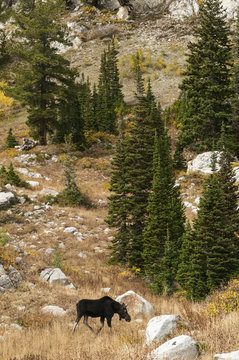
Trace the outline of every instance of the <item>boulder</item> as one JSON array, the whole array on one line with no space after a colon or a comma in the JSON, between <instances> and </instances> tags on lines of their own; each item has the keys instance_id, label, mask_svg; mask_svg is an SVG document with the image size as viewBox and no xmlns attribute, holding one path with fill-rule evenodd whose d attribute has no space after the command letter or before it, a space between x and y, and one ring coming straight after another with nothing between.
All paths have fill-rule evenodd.
<instances>
[{"instance_id":1,"label":"boulder","mask_svg":"<svg viewBox=\"0 0 239 360\"><path fill-rule=\"evenodd\" d=\"M12 266L10 264L10 268L9 277L11 280L11 281L16 288L22 281L22 277L20 273Z\"/></svg>"},{"instance_id":2,"label":"boulder","mask_svg":"<svg viewBox=\"0 0 239 360\"><path fill-rule=\"evenodd\" d=\"M8 207L17 202L17 197L11 192L0 192L0 209L3 209Z\"/></svg>"},{"instance_id":3,"label":"boulder","mask_svg":"<svg viewBox=\"0 0 239 360\"><path fill-rule=\"evenodd\" d=\"M199 355L196 341L189 336L185 335L181 335L179 336L174 338L168 341L160 346L154 350L149 354L148 354L147 358L151 360L195 360L198 356Z\"/></svg>"},{"instance_id":4,"label":"boulder","mask_svg":"<svg viewBox=\"0 0 239 360\"><path fill-rule=\"evenodd\" d=\"M64 229L64 233L74 233L79 231L74 227L68 227Z\"/></svg>"},{"instance_id":5,"label":"boulder","mask_svg":"<svg viewBox=\"0 0 239 360\"><path fill-rule=\"evenodd\" d=\"M40 273L40 277L44 280L48 282L53 285L62 285L70 288L74 288L73 283L72 285L66 276L62 271L60 268L46 268Z\"/></svg>"},{"instance_id":6,"label":"boulder","mask_svg":"<svg viewBox=\"0 0 239 360\"><path fill-rule=\"evenodd\" d=\"M101 4L106 8L110 10L114 10L119 8L120 6L120 4L118 0L101 0Z\"/></svg>"},{"instance_id":7,"label":"boulder","mask_svg":"<svg viewBox=\"0 0 239 360\"><path fill-rule=\"evenodd\" d=\"M216 156L217 162L220 158L220 152L216 151L215 152L211 151L203 153L202 153L198 155L195 159L188 162L187 171L187 173L194 172L199 172L205 174L211 174L212 172L211 165L212 159L212 155L215 154ZM219 170L219 166L220 165L216 164L216 170Z\"/></svg>"},{"instance_id":8,"label":"boulder","mask_svg":"<svg viewBox=\"0 0 239 360\"><path fill-rule=\"evenodd\" d=\"M182 318L178 315L160 315L162 316L158 316L154 317L148 322L146 330L146 344L150 344L152 342L156 340L162 339L173 330L177 328L178 324L182 324L183 322Z\"/></svg>"},{"instance_id":9,"label":"boulder","mask_svg":"<svg viewBox=\"0 0 239 360\"><path fill-rule=\"evenodd\" d=\"M40 185L38 181L27 181L28 184L33 188L35 188L39 186Z\"/></svg>"},{"instance_id":10,"label":"boulder","mask_svg":"<svg viewBox=\"0 0 239 360\"><path fill-rule=\"evenodd\" d=\"M231 353L226 353L218 354L214 355L214 360L239 360L239 349L238 351L230 352Z\"/></svg>"},{"instance_id":11,"label":"boulder","mask_svg":"<svg viewBox=\"0 0 239 360\"><path fill-rule=\"evenodd\" d=\"M48 196L48 195L56 197L54 196L57 196L59 194L56 190L52 189L45 188L41 190L40 194L44 196Z\"/></svg>"},{"instance_id":12,"label":"boulder","mask_svg":"<svg viewBox=\"0 0 239 360\"><path fill-rule=\"evenodd\" d=\"M14 287L14 286L9 276L7 275L4 275L0 276L0 288L6 289L10 289L10 288Z\"/></svg>"},{"instance_id":13,"label":"boulder","mask_svg":"<svg viewBox=\"0 0 239 360\"><path fill-rule=\"evenodd\" d=\"M66 312L63 308L57 306L49 305L44 307L40 310L44 313L49 314L56 316L63 316L67 313Z\"/></svg>"},{"instance_id":14,"label":"boulder","mask_svg":"<svg viewBox=\"0 0 239 360\"><path fill-rule=\"evenodd\" d=\"M129 12L128 7L124 6L121 6L118 11L117 14L117 18L123 20L127 20L129 17Z\"/></svg>"},{"instance_id":15,"label":"boulder","mask_svg":"<svg viewBox=\"0 0 239 360\"><path fill-rule=\"evenodd\" d=\"M128 307L129 312L130 314L139 315L143 315L147 316L155 313L155 311L153 307L149 302L139 295L133 291L131 290L130 290L125 293L117 297L116 300L117 301L121 303L125 303Z\"/></svg>"}]
</instances>

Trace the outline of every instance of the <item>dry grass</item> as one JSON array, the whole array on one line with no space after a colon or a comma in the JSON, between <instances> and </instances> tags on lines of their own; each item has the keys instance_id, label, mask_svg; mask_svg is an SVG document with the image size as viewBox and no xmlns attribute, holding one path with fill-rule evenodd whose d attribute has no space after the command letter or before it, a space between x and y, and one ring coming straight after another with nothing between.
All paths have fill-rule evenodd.
<instances>
[{"instance_id":1,"label":"dry grass","mask_svg":"<svg viewBox=\"0 0 239 360\"><path fill-rule=\"evenodd\" d=\"M208 317L205 303L191 303L176 297L157 296L150 293L143 280L125 267L108 265L109 252L108 248L113 231L108 229L104 220L107 215L107 202L109 178L109 153L105 154L99 151L96 155L86 154L93 166L85 167L81 159L76 160L76 181L80 188L97 206L90 209L53 206L39 214L35 213L34 206L44 206L43 198L39 195L34 202L16 206L9 211L0 211L0 225L10 233L10 243L20 246L22 240L25 244L25 255L21 254L24 264L17 265L24 280L17 289L7 291L0 296L0 305L1 311L0 322L0 359L6 360L78 360L112 360L112 356L118 360L144 360L146 354L161 343L151 345L151 347L143 346L148 318L144 318L138 323L133 315L131 323L119 322L117 315L113 319L113 334L110 336L107 324L98 337L93 334L81 323L75 334L71 333L76 314L75 305L80 298L96 298L104 295L102 288L110 287L108 295L113 298L129 290L133 290L148 300L154 306L156 314L179 314L190 324L189 328L181 328L168 337L183 334L190 335L199 342L202 360L212 359L215 353L226 352L238 350L239 338L239 311L226 315L222 313L215 317ZM32 152L39 153L58 154L60 160L56 163L50 160L41 160L30 166L33 170L42 174L45 179L39 179L40 185L38 189L24 189L25 194L32 195L39 192L45 187L60 191L64 188L63 175L63 162L64 154L59 146L36 147ZM75 285L76 290L58 286L52 286L40 280L39 271L52 265L54 254L48 256L45 251L49 248L57 248L61 257L60 265L70 280ZM195 197L200 188L202 179L180 174L186 178L182 181L182 191L189 196ZM40 309L46 305L57 305L68 311L64 318L43 315ZM63 233L66 226L74 226L84 237L80 242L74 234ZM17 134L24 129L23 117L14 121L14 128ZM4 130L0 130L1 147L8 126L6 122ZM95 329L99 328L99 319L89 319ZM14 323L21 325L22 331L10 327ZM5 153L1 160L9 162L9 156ZM12 155L13 167L20 166ZM196 184L192 189L188 189L192 180ZM78 257L79 252L86 254L87 258ZM27 216L25 212L33 212L31 216ZM52 179L48 181L44 177ZM63 243L64 247L58 247Z\"/></svg>"}]
</instances>

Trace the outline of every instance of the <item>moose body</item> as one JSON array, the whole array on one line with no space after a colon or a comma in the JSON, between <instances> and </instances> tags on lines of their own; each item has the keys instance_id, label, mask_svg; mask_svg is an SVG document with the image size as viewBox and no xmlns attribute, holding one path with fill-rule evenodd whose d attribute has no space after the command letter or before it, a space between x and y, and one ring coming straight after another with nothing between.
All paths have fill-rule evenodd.
<instances>
[{"instance_id":1,"label":"moose body","mask_svg":"<svg viewBox=\"0 0 239 360\"><path fill-rule=\"evenodd\" d=\"M88 317L100 317L101 326L97 332L97 335L101 331L104 325L105 318L107 321L108 326L112 331L111 324L111 320L115 313L119 314L119 320L124 319L128 322L131 321L131 318L127 311L126 305L118 302L114 300L108 296L103 297L95 300L85 299L80 300L76 305L77 313L77 317L74 325L73 332L75 331L77 325L82 317L83 315L84 317L83 323L92 331L93 331L92 327L88 323Z\"/></svg>"}]
</instances>

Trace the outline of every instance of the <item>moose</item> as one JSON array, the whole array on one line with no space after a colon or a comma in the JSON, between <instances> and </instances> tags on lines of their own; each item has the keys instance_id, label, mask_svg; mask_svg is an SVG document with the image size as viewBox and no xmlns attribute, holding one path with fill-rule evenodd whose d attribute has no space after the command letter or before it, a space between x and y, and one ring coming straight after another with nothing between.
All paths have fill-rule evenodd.
<instances>
[{"instance_id":1,"label":"moose","mask_svg":"<svg viewBox=\"0 0 239 360\"><path fill-rule=\"evenodd\" d=\"M83 299L79 301L76 305L77 313L77 317L74 325L73 334L82 316L84 316L83 322L90 330L94 332L92 328L88 323L88 317L100 317L101 326L96 334L97 336L104 326L105 317L111 333L112 332L111 323L112 318L116 312L119 316L119 320L124 319L128 322L130 322L131 318L127 311L127 307L124 303L122 304L114 300L108 296L101 297L103 298L93 300L89 299Z\"/></svg>"}]
</instances>

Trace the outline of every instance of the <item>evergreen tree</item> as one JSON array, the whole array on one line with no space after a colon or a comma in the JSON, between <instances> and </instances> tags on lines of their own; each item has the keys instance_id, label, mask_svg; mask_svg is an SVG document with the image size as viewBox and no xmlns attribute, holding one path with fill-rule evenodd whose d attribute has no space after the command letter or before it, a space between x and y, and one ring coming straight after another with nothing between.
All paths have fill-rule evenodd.
<instances>
[{"instance_id":1,"label":"evergreen tree","mask_svg":"<svg viewBox=\"0 0 239 360\"><path fill-rule=\"evenodd\" d=\"M181 238L183 234L185 217L179 189L175 184L175 177L173 167L173 162L170 153L170 140L165 129L159 136L156 136L154 158L154 174L152 192L149 198L148 212L149 214L146 226L144 230L144 249L143 253L145 265L145 273L149 276L153 290L156 292L160 292L164 291L169 294L173 290L173 286L176 276L178 264L179 251L181 247Z\"/></svg>"},{"instance_id":2,"label":"evergreen tree","mask_svg":"<svg viewBox=\"0 0 239 360\"><path fill-rule=\"evenodd\" d=\"M233 131L232 116L232 109L230 101L231 93L230 85L231 47L229 38L230 30L226 23L226 16L220 0L204 0L200 6L198 21L194 29L195 41L189 44L189 52L187 60L188 65L185 74L185 78L180 87L182 91L181 96L184 106L181 118L182 126L178 146L181 150L186 147L190 147L197 151L212 150L214 146L217 147L217 142L220 135L222 124L224 121L226 132L226 145L230 150L234 150L235 146L235 137Z\"/></svg>"},{"instance_id":3,"label":"evergreen tree","mask_svg":"<svg viewBox=\"0 0 239 360\"><path fill-rule=\"evenodd\" d=\"M125 167L125 163L126 153L124 133L122 127L119 131L119 138L114 157L112 161L112 170L109 190L113 193L109 197L109 203L108 216L106 221L110 227L116 228L116 232L113 237L112 244L110 247L111 251L111 255L110 260L111 263L126 263L128 260L129 242L130 238L129 225L129 215L127 211L128 207L127 205L128 201L128 192L126 178ZM123 118L121 118L121 122L123 122Z\"/></svg>"},{"instance_id":4,"label":"evergreen tree","mask_svg":"<svg viewBox=\"0 0 239 360\"><path fill-rule=\"evenodd\" d=\"M16 139L12 132L12 128L10 128L7 136L6 141L5 148L13 148L18 145L19 145L19 144Z\"/></svg>"},{"instance_id":5,"label":"evergreen tree","mask_svg":"<svg viewBox=\"0 0 239 360\"><path fill-rule=\"evenodd\" d=\"M183 289L187 290L187 295L196 300L202 299L212 290L239 273L239 241L236 233L239 227L239 211L237 207L238 196L235 184L235 179L226 153L222 154L220 162L221 169L217 173L214 171L208 180L205 182L202 195L199 206L198 217L194 222L194 227L190 236L192 240L192 245L190 246L191 254L189 258L189 265L186 270L184 263L179 266L178 280ZM184 241L183 248L187 246Z\"/></svg>"},{"instance_id":6,"label":"evergreen tree","mask_svg":"<svg viewBox=\"0 0 239 360\"><path fill-rule=\"evenodd\" d=\"M56 125L56 131L55 138L56 142L60 143L64 142L65 137L71 135L71 139L72 143L83 149L85 144L84 127L84 119L82 99L81 99L79 94L80 88L80 84L74 82L65 88L62 88L62 92L60 93L58 106L59 110L58 115L58 121Z\"/></svg>"},{"instance_id":7,"label":"evergreen tree","mask_svg":"<svg viewBox=\"0 0 239 360\"><path fill-rule=\"evenodd\" d=\"M236 156L239 156L239 6L237 12L236 25L235 30L233 36L233 57L232 78L231 84L232 88L232 98L233 118L232 116L233 122L233 128L235 133L236 141L236 148L235 150Z\"/></svg>"},{"instance_id":8,"label":"evergreen tree","mask_svg":"<svg viewBox=\"0 0 239 360\"><path fill-rule=\"evenodd\" d=\"M0 31L0 66L5 64L9 59L10 57L9 52L7 48L7 40L5 30L1 28ZM9 18L11 14L11 11L7 8L5 0L0 0L0 23L5 23Z\"/></svg>"},{"instance_id":9,"label":"evergreen tree","mask_svg":"<svg viewBox=\"0 0 239 360\"><path fill-rule=\"evenodd\" d=\"M149 194L151 190L153 178L153 164L154 142L155 130L158 134L162 128L162 123L160 111L156 106L151 94L151 86L148 87L147 96L144 93L142 75L139 64L139 56L136 62L136 84L138 104L137 104L133 123L130 129L129 135L126 141L126 147L125 168L128 197L127 210L130 220L129 227L130 231L129 258L130 264L137 267L142 268L144 263L143 258L143 230L145 226L145 221L148 213L147 209Z\"/></svg>"},{"instance_id":10,"label":"evergreen tree","mask_svg":"<svg viewBox=\"0 0 239 360\"><path fill-rule=\"evenodd\" d=\"M100 131L111 133L116 133L117 129L116 121L117 117L116 108L119 108L123 102L123 96L121 90L122 86L119 81L119 74L117 66L117 52L115 48L114 40L113 39L111 45L109 45L108 50L103 52L101 59L101 63L99 79L98 87L97 102L97 115L98 127Z\"/></svg>"},{"instance_id":11,"label":"evergreen tree","mask_svg":"<svg viewBox=\"0 0 239 360\"><path fill-rule=\"evenodd\" d=\"M15 86L12 91L12 95L19 99L23 105L28 105L28 119L27 123L34 138L39 139L41 144L47 144L47 135L55 130L57 122L57 115L59 111L59 98L63 92L73 85L75 81L76 72L70 68L70 64L68 60L64 59L57 51L56 43L67 45L70 43L66 40L66 28L60 23L60 17L64 9L64 4L62 0L54 0L38 1L34 4L30 1L20 0L20 10L15 13L15 20L18 27L17 36L22 41L15 47L15 51L22 62L22 66L15 67Z\"/></svg>"}]
</instances>

